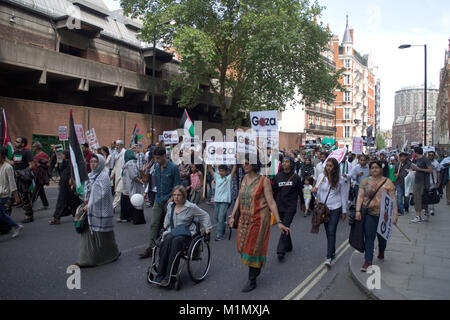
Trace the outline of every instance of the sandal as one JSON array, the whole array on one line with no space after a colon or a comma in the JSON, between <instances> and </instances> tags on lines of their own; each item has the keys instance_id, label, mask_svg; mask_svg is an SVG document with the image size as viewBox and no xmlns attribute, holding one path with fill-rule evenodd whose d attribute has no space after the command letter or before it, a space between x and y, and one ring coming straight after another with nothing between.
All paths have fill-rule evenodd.
<instances>
[{"instance_id":1,"label":"sandal","mask_svg":"<svg viewBox=\"0 0 450 320\"><path fill-rule=\"evenodd\" d=\"M51 225L59 225L60 224L60 220L57 220L56 219L49 221L48 224Z\"/></svg>"}]
</instances>

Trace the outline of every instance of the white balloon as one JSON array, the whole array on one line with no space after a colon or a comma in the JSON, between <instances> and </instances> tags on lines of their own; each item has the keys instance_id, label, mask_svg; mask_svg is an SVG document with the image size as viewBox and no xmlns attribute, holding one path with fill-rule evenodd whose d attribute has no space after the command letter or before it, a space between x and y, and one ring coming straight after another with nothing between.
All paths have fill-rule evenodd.
<instances>
[{"instance_id":1,"label":"white balloon","mask_svg":"<svg viewBox=\"0 0 450 320\"><path fill-rule=\"evenodd\" d=\"M142 209L143 209L144 199L144 198L142 194L135 194L131 196L130 201L133 206L134 207L139 210Z\"/></svg>"}]
</instances>

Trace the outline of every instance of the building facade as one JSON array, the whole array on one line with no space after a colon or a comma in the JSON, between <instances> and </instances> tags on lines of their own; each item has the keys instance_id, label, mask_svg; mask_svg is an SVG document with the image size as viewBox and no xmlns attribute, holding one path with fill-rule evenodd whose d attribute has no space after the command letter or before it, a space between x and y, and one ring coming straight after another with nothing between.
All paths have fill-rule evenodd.
<instances>
[{"instance_id":1,"label":"building facade","mask_svg":"<svg viewBox=\"0 0 450 320\"><path fill-rule=\"evenodd\" d=\"M376 137L381 131L380 123L381 121L381 85L380 80L379 78L376 82L375 89L375 128L373 136Z\"/></svg>"},{"instance_id":2,"label":"building facade","mask_svg":"<svg viewBox=\"0 0 450 320\"><path fill-rule=\"evenodd\" d=\"M450 126L450 92L449 88L450 82L450 38L449 41L449 49L445 53L445 57L444 66L441 70L440 77L440 83L439 90L436 107L435 135L436 139L435 140L436 146L443 151L450 151L450 134L449 130Z\"/></svg>"},{"instance_id":3,"label":"building facade","mask_svg":"<svg viewBox=\"0 0 450 320\"><path fill-rule=\"evenodd\" d=\"M351 147L353 137L357 137L366 136L368 127L375 128L375 76L370 54L362 55L354 48L354 30L349 27L347 16L347 24L341 44L338 37L333 37L332 41L334 49L337 70L344 69L343 75L340 82L345 91L335 90L336 99L334 104L336 115L336 137L340 147Z\"/></svg>"},{"instance_id":4,"label":"building facade","mask_svg":"<svg viewBox=\"0 0 450 320\"><path fill-rule=\"evenodd\" d=\"M58 126L68 125L68 109L73 108L75 117L86 131L94 127L101 145L108 145L115 139L129 140L136 121L144 134L143 145L148 144L165 130L178 129L178 122L183 112L176 104L177 96L169 100L166 94L170 78L178 72L178 63L172 54L158 47L154 48L140 41L137 36L142 26L139 21L122 16L121 11L110 12L102 0L1 0L0 5L0 105L6 110L11 138L24 135L30 142L37 139L57 142ZM203 129L210 127L221 128L221 118L213 113L218 106L213 95L206 88L198 105L188 112L193 120L203 120ZM155 77L155 112L152 118L152 59L154 55L156 60Z\"/></svg>"},{"instance_id":5,"label":"building facade","mask_svg":"<svg viewBox=\"0 0 450 320\"><path fill-rule=\"evenodd\" d=\"M412 142L424 143L424 87L416 86L404 88L396 92L395 97L395 118L392 130L392 143L394 148L401 148L407 141L409 146ZM427 102L428 106L427 111L427 145L432 145L434 141L434 134L433 129L436 116L436 106L439 90L432 88L427 89Z\"/></svg>"}]
</instances>

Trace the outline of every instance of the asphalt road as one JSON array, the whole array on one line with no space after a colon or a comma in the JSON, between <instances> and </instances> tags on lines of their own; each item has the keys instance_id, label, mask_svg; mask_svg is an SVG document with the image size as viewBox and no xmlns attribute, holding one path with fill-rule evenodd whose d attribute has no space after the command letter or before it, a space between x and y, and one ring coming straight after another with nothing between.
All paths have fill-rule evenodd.
<instances>
[{"instance_id":1,"label":"asphalt road","mask_svg":"<svg viewBox=\"0 0 450 320\"><path fill-rule=\"evenodd\" d=\"M180 291L166 289L146 283L146 272L151 259L139 260L137 255L147 247L151 209L145 208L146 225L116 224L115 231L116 240L122 253L118 261L104 266L81 270L81 289L68 290L66 282L71 274L67 274L67 267L77 261L79 250L79 236L74 230L72 217L63 217L61 225L55 226L47 225L54 211L58 189L49 187L47 193L50 203L49 210L35 212L35 222L25 225L22 233L17 239L11 239L11 234L0 236L0 300L7 299L109 299L220 300L301 300L364 300L368 299L352 281L349 276L348 263L352 250L346 243L349 232L349 223L339 223L336 246L338 259L330 270L322 265L326 255L326 236L322 225L319 234L310 234L311 220L298 213L291 226L294 249L283 262L279 262L276 256L276 247L280 233L276 226L271 229L267 263L258 279L258 288L250 293L241 293L242 288L247 280L248 268L242 265L236 250L235 231L231 240L211 241L212 260L210 269L206 279L198 285L190 280L186 268L182 273L182 287ZM14 208L12 216L17 222L25 218L22 208ZM212 214L212 207L204 202L202 207ZM35 209L41 206L40 199L35 203Z\"/></svg>"}]
</instances>

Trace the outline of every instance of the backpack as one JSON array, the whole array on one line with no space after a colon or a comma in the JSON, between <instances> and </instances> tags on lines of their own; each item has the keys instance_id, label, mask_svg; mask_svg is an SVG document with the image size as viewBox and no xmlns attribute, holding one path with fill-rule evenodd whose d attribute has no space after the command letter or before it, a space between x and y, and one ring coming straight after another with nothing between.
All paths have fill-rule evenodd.
<instances>
[{"instance_id":1,"label":"backpack","mask_svg":"<svg viewBox=\"0 0 450 320\"><path fill-rule=\"evenodd\" d=\"M441 182L441 186L446 186L449 180L449 163L448 163L443 166L444 170L443 168L440 172Z\"/></svg>"}]
</instances>

